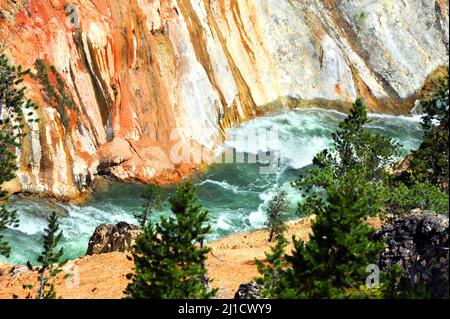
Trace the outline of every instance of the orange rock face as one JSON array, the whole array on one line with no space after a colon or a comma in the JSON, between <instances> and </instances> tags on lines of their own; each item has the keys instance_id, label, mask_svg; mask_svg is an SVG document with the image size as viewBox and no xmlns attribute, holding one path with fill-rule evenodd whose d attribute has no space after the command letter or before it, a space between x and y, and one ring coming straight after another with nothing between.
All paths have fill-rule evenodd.
<instances>
[{"instance_id":1,"label":"orange rock face","mask_svg":"<svg viewBox=\"0 0 450 319\"><path fill-rule=\"evenodd\" d=\"M405 113L402 101L414 94L431 70L448 62L445 41L448 37L448 6L441 5L437 13L434 4L426 5L420 1L410 0L407 14L397 5L374 4L363 31L362 21L353 20L355 8L342 2L301 1L294 5L291 1L243 0L137 0L122 1L100 0L0 0L0 51L4 51L14 63L31 68L31 75L26 80L28 96L41 107L37 112L40 122L29 127L20 153L18 178L4 187L9 190L42 193L68 200L78 197L87 189L97 174L104 172L125 180L160 183L177 181L211 159L203 156L192 159L193 149L201 148L207 153L220 144L228 128L261 113L265 105L281 105L295 101L295 106L337 102L341 105L349 105L358 96L366 96L371 110L393 113ZM404 23L391 24L398 16ZM399 37L399 41L391 41L392 36ZM418 18L405 19L408 14Z\"/></svg>"},{"instance_id":2,"label":"orange rock face","mask_svg":"<svg viewBox=\"0 0 450 319\"><path fill-rule=\"evenodd\" d=\"M30 192L44 192L65 199L77 197L87 186L101 168L123 180L170 182L179 180L178 167L185 174L202 163L179 163L170 159L170 148L177 142L188 148L192 140L212 149L223 137L223 128L250 117L249 110L253 109L252 101L244 91L242 102L237 89L234 100L227 103L210 82L207 74L195 58L185 21L176 4L171 1L129 1L123 2L101 1L32 1L1 1L0 8L2 12L0 39L2 46L13 62L32 69L32 76L27 79L28 95L40 105L38 115L41 120L39 124L30 128L29 136L24 142L18 179L5 187ZM188 107L202 114L192 114L195 121L186 122L184 113L190 92L181 92L177 88L181 81L195 87L197 81L204 81L206 102ZM63 79L63 89L73 107L54 105L48 90L39 79L42 74L37 66L39 60L45 65L50 85L59 91L57 77ZM230 109L222 120L218 120L218 107ZM202 133L192 132L194 128ZM204 123L205 119L213 123Z\"/></svg>"}]
</instances>

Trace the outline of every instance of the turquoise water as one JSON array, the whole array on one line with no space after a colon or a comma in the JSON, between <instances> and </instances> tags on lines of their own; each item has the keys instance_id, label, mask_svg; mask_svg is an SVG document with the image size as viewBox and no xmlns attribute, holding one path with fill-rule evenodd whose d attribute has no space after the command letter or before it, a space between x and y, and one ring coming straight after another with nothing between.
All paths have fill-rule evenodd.
<instances>
[{"instance_id":1,"label":"turquoise water","mask_svg":"<svg viewBox=\"0 0 450 319\"><path fill-rule=\"evenodd\" d=\"M231 130L223 148L233 148L238 154L253 153L274 149L278 151L279 164L272 174L261 174L261 168L266 165L256 163L212 164L207 172L192 178L197 187L199 199L209 212L213 232L209 239L216 239L235 232L243 231L263 227L265 220L264 208L279 187L287 190L291 208L290 217L295 218L295 208L302 195L289 184L298 176L298 170L310 164L315 154L331 145L331 135L345 115L341 113L316 109L290 111L282 114L255 119ZM143 189L142 185L115 183L107 190L95 193L90 201L83 206L67 205L53 205L35 200L23 199L15 201L14 206L18 211L21 222L19 229L9 229L5 235L12 245L13 252L9 262L23 263L29 260L34 261L41 249L41 237L46 224L45 219L51 211L57 209L63 216L60 220L63 233L63 244L67 258L75 258L85 254L89 238L98 224L105 223L116 223L120 221L135 223L133 212L139 210L141 203L139 196ZM399 141L403 146L404 155L420 145L422 134L419 118L371 115L372 122L367 126L371 129L392 137ZM274 129L278 131L278 140L272 140L268 143L245 142L242 138L254 135L255 131ZM169 187L168 192L173 193L175 187Z\"/></svg>"}]
</instances>

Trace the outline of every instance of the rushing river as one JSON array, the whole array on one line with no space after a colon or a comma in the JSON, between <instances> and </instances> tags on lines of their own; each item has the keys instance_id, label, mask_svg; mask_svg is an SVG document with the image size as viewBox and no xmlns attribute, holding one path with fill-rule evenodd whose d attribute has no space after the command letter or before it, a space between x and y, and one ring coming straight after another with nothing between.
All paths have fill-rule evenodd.
<instances>
[{"instance_id":1,"label":"rushing river","mask_svg":"<svg viewBox=\"0 0 450 319\"><path fill-rule=\"evenodd\" d=\"M209 239L216 239L231 233L263 227L265 220L264 208L279 187L287 190L291 208L290 217L295 218L295 206L302 196L289 184L299 175L297 170L310 164L315 154L331 145L331 135L345 115L337 112L314 109L288 111L283 114L258 118L231 130L224 147L234 148L237 153L258 153L258 148L266 151L265 147L255 143L243 143L241 138L253 135L255 131L267 129L276 129L278 138L275 145L271 144L271 149L278 149L279 164L272 174L261 174L262 164L255 163L225 164L212 164L206 173L193 178L201 203L208 209L213 232ZM90 201L83 206L67 205L60 205L59 210L63 210L67 213L60 220L66 257L75 258L85 254L89 238L98 224L105 223L116 223L120 221L135 223L132 213L140 209L141 203L139 196L143 189L143 185L116 183L106 190L95 193ZM6 238L12 245L12 257L7 261L15 263L24 263L28 260L34 261L41 250L41 239L46 223L45 219L54 207L36 200L23 199L14 201L21 222L19 229L9 229L6 233ZM404 155L419 146L422 136L420 122L417 117L399 117L379 115L370 115L372 122L368 125L370 129L392 137L402 144ZM174 192L174 187L167 189L170 193Z\"/></svg>"}]
</instances>

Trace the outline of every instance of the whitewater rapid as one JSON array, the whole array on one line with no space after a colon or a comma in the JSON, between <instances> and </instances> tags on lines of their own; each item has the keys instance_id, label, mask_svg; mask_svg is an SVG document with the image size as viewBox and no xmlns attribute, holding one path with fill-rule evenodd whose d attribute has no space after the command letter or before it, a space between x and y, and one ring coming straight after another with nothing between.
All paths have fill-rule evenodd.
<instances>
[{"instance_id":1,"label":"whitewater rapid","mask_svg":"<svg viewBox=\"0 0 450 319\"><path fill-rule=\"evenodd\" d=\"M298 177L298 170L312 163L312 159L317 153L332 145L331 136L346 115L336 111L316 109L299 109L276 115L257 118L230 130L228 137L220 151L232 149L238 154L256 154L276 149L279 162L272 174L261 174L261 163L237 163L213 164L205 174L192 178L197 187L199 200L209 212L213 233L208 239L213 240L235 232L263 227L266 219L265 209L269 201L279 188L286 190L290 204L289 218L296 218L295 209L302 196L290 183ZM62 216L60 220L63 233L63 244L67 258L74 258L84 255L87 248L88 241L96 226L102 223L116 223L122 221L135 223L133 213L140 209L141 203L139 196L145 186L132 184L116 183L107 190L94 194L93 199L84 205L54 205L37 200L29 199L16 200L14 204L21 222L19 229L9 229L5 235L12 245L13 252L9 262L23 263L29 260L34 261L41 249L41 237L46 224L45 218L55 209ZM420 145L422 134L419 116L410 117L370 114L371 123L366 126L372 130L392 137L403 145L403 156ZM277 130L277 139L266 143L246 142L244 137L252 136L257 131L270 131ZM173 193L175 187L169 187L168 192ZM167 210L161 214L168 214Z\"/></svg>"}]
</instances>

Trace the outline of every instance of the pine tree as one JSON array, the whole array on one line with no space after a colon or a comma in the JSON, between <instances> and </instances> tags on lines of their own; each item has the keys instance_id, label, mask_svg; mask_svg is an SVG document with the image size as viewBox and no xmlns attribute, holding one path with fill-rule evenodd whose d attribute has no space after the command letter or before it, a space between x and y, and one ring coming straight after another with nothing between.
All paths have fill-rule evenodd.
<instances>
[{"instance_id":1,"label":"pine tree","mask_svg":"<svg viewBox=\"0 0 450 319\"><path fill-rule=\"evenodd\" d=\"M324 157L317 156L314 163L320 165L329 165L333 168L334 176L338 178L344 175L354 169L364 173L366 180L381 180L386 174L385 169L395 163L399 154L399 145L391 138L377 133L373 133L364 127L369 121L364 101L359 99L355 103L348 116L339 126L340 130L333 134L333 138L335 151L331 153L324 151Z\"/></svg>"},{"instance_id":2,"label":"pine tree","mask_svg":"<svg viewBox=\"0 0 450 319\"><path fill-rule=\"evenodd\" d=\"M285 216L288 210L288 205L286 199L287 194L286 191L280 191L270 200L267 211L268 221L267 219L266 225L268 228L270 233L269 236L269 242L272 242L273 238L278 239L279 235L280 237L286 229L285 220Z\"/></svg>"},{"instance_id":3,"label":"pine tree","mask_svg":"<svg viewBox=\"0 0 450 319\"><path fill-rule=\"evenodd\" d=\"M385 211L390 214L396 215L409 214L412 210L417 209L432 211L439 214L448 214L449 210L449 198L448 193L444 192L437 186L427 181L422 182L417 182L410 185L400 183L391 189L384 205Z\"/></svg>"},{"instance_id":4,"label":"pine tree","mask_svg":"<svg viewBox=\"0 0 450 319\"><path fill-rule=\"evenodd\" d=\"M205 237L210 231L210 227L206 224L208 220L207 213L197 201L194 186L190 183L185 183L178 187L176 194L169 199L174 217L160 217L160 223L156 224L149 220L143 233L137 241L134 256L135 274L128 276L132 281L124 292L131 298L148 299L186 299L211 298L215 296L216 290L209 289L208 285L209 281L206 277L205 263L209 249L203 246Z\"/></svg>"},{"instance_id":5,"label":"pine tree","mask_svg":"<svg viewBox=\"0 0 450 319\"><path fill-rule=\"evenodd\" d=\"M63 267L67 260L60 262L64 252L63 248L57 251L57 247L62 237L62 231L59 231L59 226L58 217L54 211L51 216L47 219L48 225L45 230L43 251L37 260L40 264L38 272L39 275L38 280L38 286L36 298L39 299L56 299L56 291L53 283L50 283L51 279L55 279L62 270L61 267ZM28 261L28 268L33 271L33 266ZM27 286L26 288L31 288L34 286Z\"/></svg>"},{"instance_id":6,"label":"pine tree","mask_svg":"<svg viewBox=\"0 0 450 319\"><path fill-rule=\"evenodd\" d=\"M294 238L294 250L291 255L284 255L285 262L281 263L280 251L285 244L281 241L277 246L267 265L259 268L263 278L259 281L265 283L262 294L274 298L345 298L353 295L364 286L367 275L365 271L367 266L376 262L377 256L381 251L383 244L372 239L374 232L365 222L368 201L361 198L359 190L361 186L358 175L351 172L346 175L345 181L341 178L341 184L336 187L329 187L326 191L326 199L317 198L313 213L317 216L312 226L312 234L308 242L301 241ZM277 273L277 280L267 280L274 277L273 273Z\"/></svg>"},{"instance_id":7,"label":"pine tree","mask_svg":"<svg viewBox=\"0 0 450 319\"><path fill-rule=\"evenodd\" d=\"M362 188L366 195L360 197L370 201L367 207L367 214L372 216L378 212L386 199L386 188L389 184L391 177L387 169L395 163L400 153L400 146L391 138L369 131L365 126L369 121L364 101L357 99L347 118L339 124L339 130L333 134L333 145L331 149L327 149L316 155L313 161L313 167L303 170L299 180L294 183L308 196L297 212L301 214L310 214L309 206L313 207L318 199L324 196L326 187L337 187L348 174L357 174L359 180L365 184Z\"/></svg>"},{"instance_id":8,"label":"pine tree","mask_svg":"<svg viewBox=\"0 0 450 319\"><path fill-rule=\"evenodd\" d=\"M299 240L294 241L295 248L292 256L287 256L287 261L292 264L292 270L288 272L287 277L289 284L287 291L287 296L319 298L344 297L346 290L356 289L365 284L366 275L365 270L368 265L375 263L383 245L371 239L375 231L364 222L367 215L368 202L365 196L360 197L360 187L364 185L358 181L359 176L350 172L346 180L341 183L337 188L327 188L326 201L318 202L314 213L317 215L312 227L313 234L307 243Z\"/></svg>"},{"instance_id":9,"label":"pine tree","mask_svg":"<svg viewBox=\"0 0 450 319\"><path fill-rule=\"evenodd\" d=\"M448 191L449 173L449 88L448 69L446 74L435 79L432 90L428 91L418 102L423 111L422 124L424 132L424 139L418 150L411 152L409 167L395 177L393 190L389 192L389 198L386 204L387 211L393 214L403 214L408 213L413 209L431 210L439 213L448 214L449 208L449 196Z\"/></svg>"},{"instance_id":10,"label":"pine tree","mask_svg":"<svg viewBox=\"0 0 450 319\"><path fill-rule=\"evenodd\" d=\"M161 210L163 204L166 199L166 194L159 186L155 185L148 185L144 191L141 195L141 197L144 201L143 206L143 210L134 214L134 216L138 221L141 228L145 227L153 210Z\"/></svg>"},{"instance_id":11,"label":"pine tree","mask_svg":"<svg viewBox=\"0 0 450 319\"><path fill-rule=\"evenodd\" d=\"M272 248L270 253L266 253L266 263L259 260L255 260L255 263L259 272L262 276L256 279L256 282L262 287L262 291L260 293L261 297L266 298L273 298L279 296L281 296L285 288L282 282L284 273L289 265L285 258L285 250L288 242L283 235L279 235L276 246Z\"/></svg>"},{"instance_id":12,"label":"pine tree","mask_svg":"<svg viewBox=\"0 0 450 319\"><path fill-rule=\"evenodd\" d=\"M449 81L447 72L446 76L439 79L436 91L423 99L420 103L424 113L422 124L424 131L424 140L419 149L413 153L413 157L411 161L411 169L413 182L429 182L440 187L443 190L448 193L449 173Z\"/></svg>"},{"instance_id":13,"label":"pine tree","mask_svg":"<svg viewBox=\"0 0 450 319\"><path fill-rule=\"evenodd\" d=\"M30 118L33 114L31 110L37 108L35 104L30 101L25 99L25 87L19 88L19 86L23 81L24 76L28 74L30 70L23 70L21 66L16 67L11 65L6 55L2 54L0 56L0 255L9 257L10 253L10 248L8 244L4 239L2 232L9 226L18 227L18 221L15 211L7 207L8 198L7 194L1 187L3 183L10 181L15 178L15 174L17 170L15 150L20 147L20 141L25 135L22 131L24 127L23 123L25 115L24 110L28 112L27 115L29 122L36 121Z\"/></svg>"}]
</instances>

